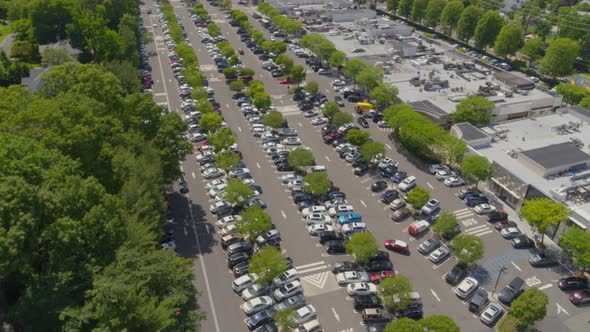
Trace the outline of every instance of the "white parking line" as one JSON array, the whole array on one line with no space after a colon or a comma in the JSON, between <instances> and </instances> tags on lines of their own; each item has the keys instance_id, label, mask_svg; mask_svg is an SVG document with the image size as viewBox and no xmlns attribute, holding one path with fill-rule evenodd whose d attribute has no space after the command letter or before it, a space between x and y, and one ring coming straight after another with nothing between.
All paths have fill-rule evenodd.
<instances>
[{"instance_id":1,"label":"white parking line","mask_svg":"<svg viewBox=\"0 0 590 332\"><path fill-rule=\"evenodd\" d=\"M243 132L242 131L241 127L238 126L237 128L239 132Z\"/></svg>"},{"instance_id":2,"label":"white parking line","mask_svg":"<svg viewBox=\"0 0 590 332\"><path fill-rule=\"evenodd\" d=\"M229 108L229 104L225 103L227 104L225 104L226 108Z\"/></svg>"},{"instance_id":3,"label":"white parking line","mask_svg":"<svg viewBox=\"0 0 590 332\"><path fill-rule=\"evenodd\" d=\"M427 186L431 188L432 189L434 189L432 185L428 182L427 183L426 182Z\"/></svg>"},{"instance_id":4,"label":"white parking line","mask_svg":"<svg viewBox=\"0 0 590 332\"><path fill-rule=\"evenodd\" d=\"M339 316L334 308L333 307L331 308L334 315L337 321L340 322L340 320Z\"/></svg>"},{"instance_id":5,"label":"white parking line","mask_svg":"<svg viewBox=\"0 0 590 332\"><path fill-rule=\"evenodd\" d=\"M325 156L325 158L329 163L331 161L329 157L327 156Z\"/></svg>"},{"instance_id":6,"label":"white parking line","mask_svg":"<svg viewBox=\"0 0 590 332\"><path fill-rule=\"evenodd\" d=\"M180 165L180 169L182 173L183 172L184 174L184 170L182 165Z\"/></svg>"},{"instance_id":7,"label":"white parking line","mask_svg":"<svg viewBox=\"0 0 590 332\"><path fill-rule=\"evenodd\" d=\"M385 144L386 147L390 150L392 150L392 148L389 144Z\"/></svg>"},{"instance_id":8,"label":"white parking line","mask_svg":"<svg viewBox=\"0 0 590 332\"><path fill-rule=\"evenodd\" d=\"M364 184L365 183L371 180L371 178L366 178L361 181L360 182Z\"/></svg>"},{"instance_id":9,"label":"white parking line","mask_svg":"<svg viewBox=\"0 0 590 332\"><path fill-rule=\"evenodd\" d=\"M518 266L513 262L510 263L519 271L522 272L521 268Z\"/></svg>"},{"instance_id":10,"label":"white parking line","mask_svg":"<svg viewBox=\"0 0 590 332\"><path fill-rule=\"evenodd\" d=\"M261 168L260 164L257 162L256 164L257 168Z\"/></svg>"},{"instance_id":11,"label":"white parking line","mask_svg":"<svg viewBox=\"0 0 590 332\"><path fill-rule=\"evenodd\" d=\"M325 92L328 93L329 93L329 89L325 89Z\"/></svg>"},{"instance_id":12,"label":"white parking line","mask_svg":"<svg viewBox=\"0 0 590 332\"><path fill-rule=\"evenodd\" d=\"M320 261L316 262L308 264L296 266L294 268L298 270L301 270L310 267L314 266L321 265L325 264L325 261Z\"/></svg>"},{"instance_id":13,"label":"white parking line","mask_svg":"<svg viewBox=\"0 0 590 332\"><path fill-rule=\"evenodd\" d=\"M539 287L539 290L542 290L552 287L553 285L549 283L550 284L547 284L543 286Z\"/></svg>"},{"instance_id":14,"label":"white parking line","mask_svg":"<svg viewBox=\"0 0 590 332\"><path fill-rule=\"evenodd\" d=\"M282 216L285 220L287 217L284 211L282 209L281 212Z\"/></svg>"},{"instance_id":15,"label":"white parking line","mask_svg":"<svg viewBox=\"0 0 590 332\"><path fill-rule=\"evenodd\" d=\"M195 174L193 171L192 174L191 174L193 179L195 179Z\"/></svg>"},{"instance_id":16,"label":"white parking line","mask_svg":"<svg viewBox=\"0 0 590 332\"><path fill-rule=\"evenodd\" d=\"M298 122L298 125L301 127L303 127L301 122Z\"/></svg>"},{"instance_id":17,"label":"white parking line","mask_svg":"<svg viewBox=\"0 0 590 332\"><path fill-rule=\"evenodd\" d=\"M367 206L363 200L360 200L360 202L366 209Z\"/></svg>"},{"instance_id":18,"label":"white parking line","mask_svg":"<svg viewBox=\"0 0 590 332\"><path fill-rule=\"evenodd\" d=\"M430 289L432 294L439 302L441 301L437 294L434 290Z\"/></svg>"}]
</instances>

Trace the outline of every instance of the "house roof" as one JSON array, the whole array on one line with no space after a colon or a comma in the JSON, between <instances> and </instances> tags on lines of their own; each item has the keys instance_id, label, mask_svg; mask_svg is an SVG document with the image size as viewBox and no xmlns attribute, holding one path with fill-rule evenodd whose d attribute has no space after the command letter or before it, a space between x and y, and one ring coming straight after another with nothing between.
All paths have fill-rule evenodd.
<instances>
[{"instance_id":1,"label":"house roof","mask_svg":"<svg viewBox=\"0 0 590 332\"><path fill-rule=\"evenodd\" d=\"M26 86L30 91L35 92L39 91L40 87L45 83L41 80L41 75L45 72L49 70L49 68L44 67L40 67L30 70L29 77L22 78L21 81L21 85Z\"/></svg>"}]
</instances>

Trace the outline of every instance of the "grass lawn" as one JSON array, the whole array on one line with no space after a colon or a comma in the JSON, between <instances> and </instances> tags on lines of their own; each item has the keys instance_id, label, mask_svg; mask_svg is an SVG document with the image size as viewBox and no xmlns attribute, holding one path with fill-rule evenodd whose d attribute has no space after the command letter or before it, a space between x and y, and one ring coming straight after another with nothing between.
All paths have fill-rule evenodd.
<instances>
[{"instance_id":1,"label":"grass lawn","mask_svg":"<svg viewBox=\"0 0 590 332\"><path fill-rule=\"evenodd\" d=\"M0 44L8 34L11 33L11 27L10 25L0 24Z\"/></svg>"}]
</instances>

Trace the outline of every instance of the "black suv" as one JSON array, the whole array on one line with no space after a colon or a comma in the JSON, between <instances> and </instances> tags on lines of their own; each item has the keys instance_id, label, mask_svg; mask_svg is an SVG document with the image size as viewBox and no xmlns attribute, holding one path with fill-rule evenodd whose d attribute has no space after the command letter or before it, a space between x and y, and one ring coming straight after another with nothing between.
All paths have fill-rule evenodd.
<instances>
[{"instance_id":1,"label":"black suv","mask_svg":"<svg viewBox=\"0 0 590 332\"><path fill-rule=\"evenodd\" d=\"M493 211L489 213L488 213L486 217L488 222L493 223L495 223L505 221L508 219L508 216L506 212L499 210L501 211Z\"/></svg>"},{"instance_id":2,"label":"black suv","mask_svg":"<svg viewBox=\"0 0 590 332\"><path fill-rule=\"evenodd\" d=\"M464 278L467 276L468 270L467 265L464 263L460 262L453 267L451 271L447 274L445 278L448 284L455 285L458 283Z\"/></svg>"},{"instance_id":3,"label":"black suv","mask_svg":"<svg viewBox=\"0 0 590 332\"><path fill-rule=\"evenodd\" d=\"M364 296L358 296L353 298L353 306L355 311L361 311L365 309L372 308L380 308L382 307L381 300L378 296L374 295L366 295Z\"/></svg>"},{"instance_id":4,"label":"black suv","mask_svg":"<svg viewBox=\"0 0 590 332\"><path fill-rule=\"evenodd\" d=\"M500 301L506 305L510 305L523 291L524 280L519 277L516 277L506 286L502 289L498 296Z\"/></svg>"},{"instance_id":5,"label":"black suv","mask_svg":"<svg viewBox=\"0 0 590 332\"><path fill-rule=\"evenodd\" d=\"M345 238L343 234L335 231L326 231L321 234L319 238L320 244L325 244L331 241L342 240L346 239Z\"/></svg>"}]
</instances>

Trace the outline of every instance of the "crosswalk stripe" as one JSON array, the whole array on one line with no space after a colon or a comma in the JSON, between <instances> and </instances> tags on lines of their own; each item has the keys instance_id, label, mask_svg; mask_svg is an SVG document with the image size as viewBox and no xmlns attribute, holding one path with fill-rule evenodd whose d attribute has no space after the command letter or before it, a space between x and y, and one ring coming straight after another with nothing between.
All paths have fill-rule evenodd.
<instances>
[{"instance_id":1,"label":"crosswalk stripe","mask_svg":"<svg viewBox=\"0 0 590 332\"><path fill-rule=\"evenodd\" d=\"M490 228L486 225L481 225L479 226L473 227L465 230L465 232L469 233L472 232L476 232L483 229L488 229Z\"/></svg>"},{"instance_id":2,"label":"crosswalk stripe","mask_svg":"<svg viewBox=\"0 0 590 332\"><path fill-rule=\"evenodd\" d=\"M298 269L298 273L301 274L302 274L314 271L325 269L327 268L327 265L321 265L323 266L319 266L305 269L302 269L304 270Z\"/></svg>"},{"instance_id":3,"label":"crosswalk stripe","mask_svg":"<svg viewBox=\"0 0 590 332\"><path fill-rule=\"evenodd\" d=\"M470 210L469 208L466 208L462 209L453 211L455 214L467 211L471 211Z\"/></svg>"},{"instance_id":4,"label":"crosswalk stripe","mask_svg":"<svg viewBox=\"0 0 590 332\"><path fill-rule=\"evenodd\" d=\"M316 262L304 265L296 266L295 265L295 269L300 270L298 269L303 269L309 267L325 264L325 261L320 261Z\"/></svg>"}]
</instances>

